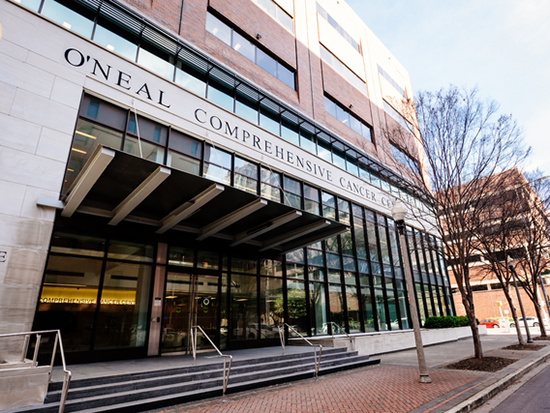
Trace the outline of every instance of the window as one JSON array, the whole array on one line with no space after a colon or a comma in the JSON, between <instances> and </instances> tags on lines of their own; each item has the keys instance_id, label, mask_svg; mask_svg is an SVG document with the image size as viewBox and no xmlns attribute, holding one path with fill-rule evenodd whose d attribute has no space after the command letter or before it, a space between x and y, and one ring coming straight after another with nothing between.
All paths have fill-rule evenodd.
<instances>
[{"instance_id":1,"label":"window","mask_svg":"<svg viewBox=\"0 0 550 413\"><path fill-rule=\"evenodd\" d=\"M301 196L302 194L301 185L299 181L292 179L288 177L284 177L284 204L300 209L301 207Z\"/></svg>"},{"instance_id":2,"label":"window","mask_svg":"<svg viewBox=\"0 0 550 413\"><path fill-rule=\"evenodd\" d=\"M361 53L360 47L357 41L352 38L343 27L339 25L333 17L329 14L317 3L317 10L318 14L326 20L354 49L356 49L358 53Z\"/></svg>"},{"instance_id":3,"label":"window","mask_svg":"<svg viewBox=\"0 0 550 413\"><path fill-rule=\"evenodd\" d=\"M252 42L217 18L212 13L207 13L206 26L206 30L213 35L256 64L270 74L278 79L291 88L296 89L294 73L277 60L269 55Z\"/></svg>"},{"instance_id":4,"label":"window","mask_svg":"<svg viewBox=\"0 0 550 413\"><path fill-rule=\"evenodd\" d=\"M278 202L281 202L281 174L270 170L265 168L261 168L261 197Z\"/></svg>"},{"instance_id":5,"label":"window","mask_svg":"<svg viewBox=\"0 0 550 413\"><path fill-rule=\"evenodd\" d=\"M401 95L404 95L405 93L404 89L379 65L377 65L378 69L378 71L382 77L386 79Z\"/></svg>"},{"instance_id":6,"label":"window","mask_svg":"<svg viewBox=\"0 0 550 413\"><path fill-rule=\"evenodd\" d=\"M370 127L365 123L361 121L345 109L343 108L333 100L326 95L324 98L326 112L336 118L341 122L362 136L369 141L372 142L372 131Z\"/></svg>"},{"instance_id":7,"label":"window","mask_svg":"<svg viewBox=\"0 0 550 413\"><path fill-rule=\"evenodd\" d=\"M410 122L406 119L389 104L385 101L383 103L385 112L391 116L394 120L407 130L411 132L412 132L413 128Z\"/></svg>"},{"instance_id":8,"label":"window","mask_svg":"<svg viewBox=\"0 0 550 413\"><path fill-rule=\"evenodd\" d=\"M294 32L294 24L292 16L288 14L277 4L271 0L253 0L256 4L270 15L284 27L293 34Z\"/></svg>"},{"instance_id":9,"label":"window","mask_svg":"<svg viewBox=\"0 0 550 413\"><path fill-rule=\"evenodd\" d=\"M257 165L246 160L236 156L234 169L235 171L234 186L245 191L255 194L257 194L258 190L258 167Z\"/></svg>"},{"instance_id":10,"label":"window","mask_svg":"<svg viewBox=\"0 0 550 413\"><path fill-rule=\"evenodd\" d=\"M366 94L366 88L365 83L346 66L335 56L323 46L320 46L321 52L321 58L334 69L351 84L358 89L363 93Z\"/></svg>"},{"instance_id":11,"label":"window","mask_svg":"<svg viewBox=\"0 0 550 413\"><path fill-rule=\"evenodd\" d=\"M232 157L229 153L210 146L206 146L205 151L204 171L203 176L221 183L227 184L231 184Z\"/></svg>"}]
</instances>

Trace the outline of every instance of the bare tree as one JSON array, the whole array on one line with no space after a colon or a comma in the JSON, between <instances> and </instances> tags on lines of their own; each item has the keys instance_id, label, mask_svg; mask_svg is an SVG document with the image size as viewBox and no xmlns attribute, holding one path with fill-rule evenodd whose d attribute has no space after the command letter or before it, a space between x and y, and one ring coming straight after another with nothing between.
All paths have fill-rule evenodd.
<instances>
[{"instance_id":1,"label":"bare tree","mask_svg":"<svg viewBox=\"0 0 550 413\"><path fill-rule=\"evenodd\" d=\"M472 288L470 282L470 258L476 251L476 233L479 220L475 219L475 211L483 211L491 186L498 183L491 179L501 171L514 167L526 156L529 150L524 148L521 131L510 115L497 115L498 106L494 101L482 102L476 89L468 90L452 86L434 93L422 92L417 95L414 108L410 102L404 101L398 111L406 117L412 126L412 132L394 122L386 128L384 134L390 143L392 156L396 161L394 167L410 179L410 193L420 195L423 202L410 210L429 233L438 233L444 248L435 251L442 254L448 264L448 269L456 281L471 328L476 358L483 358L481 343L476 322ZM413 118L416 111L417 123Z\"/></svg>"}]
</instances>

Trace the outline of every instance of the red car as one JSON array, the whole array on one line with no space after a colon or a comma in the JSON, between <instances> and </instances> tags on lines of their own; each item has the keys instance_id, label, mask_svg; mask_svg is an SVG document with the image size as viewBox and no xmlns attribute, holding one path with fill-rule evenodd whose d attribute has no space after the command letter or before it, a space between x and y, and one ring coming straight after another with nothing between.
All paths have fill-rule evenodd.
<instances>
[{"instance_id":1,"label":"red car","mask_svg":"<svg viewBox=\"0 0 550 413\"><path fill-rule=\"evenodd\" d=\"M493 319L485 319L487 320L483 320L478 324L487 326L487 328L499 328L500 326L498 321Z\"/></svg>"}]
</instances>

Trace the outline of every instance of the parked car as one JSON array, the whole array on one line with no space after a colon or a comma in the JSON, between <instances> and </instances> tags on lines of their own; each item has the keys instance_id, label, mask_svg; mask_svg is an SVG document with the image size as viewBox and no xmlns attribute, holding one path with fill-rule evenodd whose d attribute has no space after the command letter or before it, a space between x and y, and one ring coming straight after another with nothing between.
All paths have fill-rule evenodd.
<instances>
[{"instance_id":1,"label":"parked car","mask_svg":"<svg viewBox=\"0 0 550 413\"><path fill-rule=\"evenodd\" d=\"M499 328L500 326L500 325L498 321L494 319L485 319L480 322L479 325L484 325L488 328Z\"/></svg>"},{"instance_id":2,"label":"parked car","mask_svg":"<svg viewBox=\"0 0 550 413\"><path fill-rule=\"evenodd\" d=\"M528 327L539 327L540 324L538 319L535 317L526 317ZM523 328L524 324L523 318L519 318L518 321L521 328L522 326ZM513 322L510 323L510 328L515 328L515 323Z\"/></svg>"}]
</instances>

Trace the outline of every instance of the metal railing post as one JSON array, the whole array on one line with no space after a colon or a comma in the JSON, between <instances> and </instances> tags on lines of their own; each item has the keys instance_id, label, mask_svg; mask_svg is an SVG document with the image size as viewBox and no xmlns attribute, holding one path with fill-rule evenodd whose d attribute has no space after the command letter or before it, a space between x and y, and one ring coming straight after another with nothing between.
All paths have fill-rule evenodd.
<instances>
[{"instance_id":1,"label":"metal railing post","mask_svg":"<svg viewBox=\"0 0 550 413\"><path fill-rule=\"evenodd\" d=\"M287 326L291 330L296 334L303 340L308 344L314 348L315 371L315 376L317 380L319 372L322 354L322 345L318 344L313 344L303 336L291 326L286 323L283 323L278 326L281 339L281 344L283 348L283 356L284 354L284 342L283 338L281 334L281 327ZM319 354L317 357L317 347L319 347Z\"/></svg>"}]
</instances>

